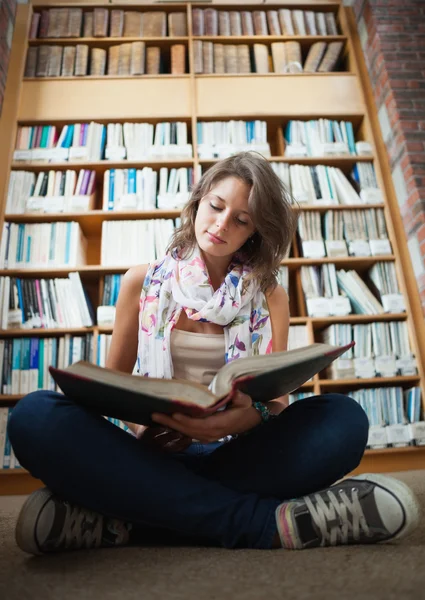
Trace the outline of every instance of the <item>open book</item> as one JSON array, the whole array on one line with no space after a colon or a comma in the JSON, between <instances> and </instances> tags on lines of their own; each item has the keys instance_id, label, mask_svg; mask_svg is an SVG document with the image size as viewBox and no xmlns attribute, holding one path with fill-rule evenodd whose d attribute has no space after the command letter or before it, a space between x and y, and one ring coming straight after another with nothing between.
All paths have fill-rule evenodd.
<instances>
[{"instance_id":1,"label":"open book","mask_svg":"<svg viewBox=\"0 0 425 600\"><path fill-rule=\"evenodd\" d=\"M238 359L223 366L215 376L209 387L186 380L174 379L158 379L131 375L100 367L85 361L78 362L64 369L49 367L50 374L62 390L70 399L99 414L145 425L153 424L149 416L154 412L172 413L180 412L194 416L207 416L230 402L236 390L240 390L250 396L252 400L265 402L292 392L318 372L327 367L330 363L352 347L353 343L342 347L323 344L314 344L294 350Z\"/></svg>"}]
</instances>

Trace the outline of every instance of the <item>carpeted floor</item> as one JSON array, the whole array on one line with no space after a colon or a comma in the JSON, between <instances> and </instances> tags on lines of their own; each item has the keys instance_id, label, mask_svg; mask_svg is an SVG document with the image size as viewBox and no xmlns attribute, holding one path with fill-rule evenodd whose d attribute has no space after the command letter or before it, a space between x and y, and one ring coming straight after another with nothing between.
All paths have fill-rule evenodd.
<instances>
[{"instance_id":1,"label":"carpeted floor","mask_svg":"<svg viewBox=\"0 0 425 600\"><path fill-rule=\"evenodd\" d=\"M301 600L313 598L317 600L406 600L411 598L417 600L425 597L425 470L394 474L410 485L419 496L424 511L424 521L411 537L398 543L369 546L357 546L294 552L279 550L231 550L173 545L94 550L38 557L31 557L21 552L14 543L14 523L23 499L0 503L0 599L5 600L134 600L260 600Z\"/></svg>"}]
</instances>

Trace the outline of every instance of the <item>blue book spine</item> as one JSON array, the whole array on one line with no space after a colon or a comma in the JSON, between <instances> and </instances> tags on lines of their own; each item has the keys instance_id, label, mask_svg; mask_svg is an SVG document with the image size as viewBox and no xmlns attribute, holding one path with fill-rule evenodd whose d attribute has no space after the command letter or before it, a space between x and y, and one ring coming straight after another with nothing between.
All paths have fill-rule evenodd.
<instances>
[{"instance_id":1,"label":"blue book spine","mask_svg":"<svg viewBox=\"0 0 425 600\"><path fill-rule=\"evenodd\" d=\"M108 206L108 210L112 211L114 208L114 199L115 177L115 169L110 169L109 174L109 187Z\"/></svg>"},{"instance_id":2,"label":"blue book spine","mask_svg":"<svg viewBox=\"0 0 425 600\"><path fill-rule=\"evenodd\" d=\"M22 314L22 323L25 323L25 318L24 303L23 298L22 283L21 279L17 278L16 281L17 290L18 292L19 306L21 310Z\"/></svg>"},{"instance_id":3,"label":"blue book spine","mask_svg":"<svg viewBox=\"0 0 425 600\"><path fill-rule=\"evenodd\" d=\"M30 373L29 388L30 392L38 390L38 378L39 356L39 338L31 338L30 353L30 362L29 367Z\"/></svg>"},{"instance_id":4,"label":"blue book spine","mask_svg":"<svg viewBox=\"0 0 425 600\"><path fill-rule=\"evenodd\" d=\"M197 142L198 144L202 144L203 142L203 137L202 132L203 134L203 128L202 123L198 122L197 123Z\"/></svg>"},{"instance_id":5,"label":"blue book spine","mask_svg":"<svg viewBox=\"0 0 425 600\"><path fill-rule=\"evenodd\" d=\"M25 230L25 225L23 224L19 224L18 227L18 238L17 243L16 260L17 264L23 260L23 245Z\"/></svg>"},{"instance_id":6,"label":"blue book spine","mask_svg":"<svg viewBox=\"0 0 425 600\"><path fill-rule=\"evenodd\" d=\"M355 141L353 127L351 122L347 121L346 124L346 128L349 146L349 149L352 154L357 154L355 145Z\"/></svg>"},{"instance_id":7,"label":"blue book spine","mask_svg":"<svg viewBox=\"0 0 425 600\"><path fill-rule=\"evenodd\" d=\"M100 154L100 159L102 159L104 158L104 154L106 141L106 129L105 125L102 125L101 141Z\"/></svg>"},{"instance_id":8,"label":"blue book spine","mask_svg":"<svg viewBox=\"0 0 425 600\"><path fill-rule=\"evenodd\" d=\"M12 354L12 394L19 394L20 390L20 378L21 356L21 346L22 340L18 338L13 339Z\"/></svg>"},{"instance_id":9,"label":"blue book spine","mask_svg":"<svg viewBox=\"0 0 425 600\"><path fill-rule=\"evenodd\" d=\"M128 193L131 194L135 194L136 192L136 169L132 168L128 169Z\"/></svg>"},{"instance_id":10,"label":"blue book spine","mask_svg":"<svg viewBox=\"0 0 425 600\"><path fill-rule=\"evenodd\" d=\"M88 123L84 123L83 125L82 123L83 131L83 144L81 145L86 146L87 144L87 140L89 125Z\"/></svg>"},{"instance_id":11,"label":"blue book spine","mask_svg":"<svg viewBox=\"0 0 425 600\"><path fill-rule=\"evenodd\" d=\"M97 352L96 362L100 367L100 350L101 340L101 336L102 335L98 334L97 341Z\"/></svg>"}]
</instances>

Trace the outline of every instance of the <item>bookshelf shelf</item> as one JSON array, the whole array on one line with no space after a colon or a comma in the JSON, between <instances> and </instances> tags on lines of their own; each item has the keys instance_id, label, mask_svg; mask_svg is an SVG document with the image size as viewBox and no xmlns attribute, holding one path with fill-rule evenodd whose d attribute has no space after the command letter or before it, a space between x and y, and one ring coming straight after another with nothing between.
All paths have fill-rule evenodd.
<instances>
[{"instance_id":1,"label":"bookshelf shelf","mask_svg":"<svg viewBox=\"0 0 425 600\"><path fill-rule=\"evenodd\" d=\"M180 167L192 167L194 163L194 159L170 159L168 160L154 160L132 161L128 160L114 161L109 161L105 160L99 161L75 161L53 162L48 163L40 161L22 162L13 161L12 166L13 170L41 171L46 170L89 169L94 170L98 173L103 173L105 170L115 168L139 168L147 166L158 169L163 166L179 168Z\"/></svg>"},{"instance_id":2,"label":"bookshelf shelf","mask_svg":"<svg viewBox=\"0 0 425 600\"><path fill-rule=\"evenodd\" d=\"M310 35L302 36L297 35L293 36L281 36L271 35L263 36L259 35L247 36L241 35L243 36L192 36L192 40L209 41L219 43L225 42L230 43L254 43L281 42L296 41L306 45L317 42L328 42L341 41L345 42L347 40L347 36L343 35L331 35L323 36L319 35L315 36Z\"/></svg>"},{"instance_id":3,"label":"bookshelf shelf","mask_svg":"<svg viewBox=\"0 0 425 600\"><path fill-rule=\"evenodd\" d=\"M93 47L108 47L112 45L117 44L136 42L144 42L148 44L163 45L169 45L175 43L186 43L189 41L189 37L185 36L186 37L107 37L57 38L41 38L29 39L28 42L30 46L52 45L69 45L84 44Z\"/></svg>"},{"instance_id":4,"label":"bookshelf shelf","mask_svg":"<svg viewBox=\"0 0 425 600\"><path fill-rule=\"evenodd\" d=\"M90 333L94 331L95 327L89 327L85 328L51 328L17 329L0 330L0 339L7 338L40 336L44 337L57 336L68 334L74 335Z\"/></svg>"},{"instance_id":5,"label":"bookshelf shelf","mask_svg":"<svg viewBox=\"0 0 425 600\"><path fill-rule=\"evenodd\" d=\"M78 270L81 274L90 274L95 276L99 276L111 273L123 273L130 268L131 265L104 266L96 264L92 265L90 264L77 267L60 267L38 268L12 269L0 269L0 276L11 276L18 277L39 275L43 277L54 277L67 274L70 272ZM337 267L344 268L368 268L378 261L383 262L394 261L394 256L388 254L387 256L365 257L367 258L357 257L331 258L316 259L300 258L291 258L283 260L281 264L289 267L289 269L295 269L304 266L328 263L334 263Z\"/></svg>"},{"instance_id":6,"label":"bookshelf shelf","mask_svg":"<svg viewBox=\"0 0 425 600\"><path fill-rule=\"evenodd\" d=\"M412 386L420 382L420 378L417 374L412 376L379 377L372 378L338 379L339 380L327 379L319 379L321 390L326 391L336 388L343 388L377 386L390 384L395 386L400 385L407 384Z\"/></svg>"},{"instance_id":7,"label":"bookshelf shelf","mask_svg":"<svg viewBox=\"0 0 425 600\"><path fill-rule=\"evenodd\" d=\"M107 169L150 167L158 171L161 167L210 167L218 159L198 159L197 123L201 121L226 120L266 120L272 155L268 160L291 165L324 165L338 167L347 175L356 163L373 163L385 204L335 205L299 205L302 212L349 211L384 207L393 254L384 256L311 259L300 257L295 243L292 256L281 263L288 268L291 299L291 325L306 325L310 341L321 339L325 328L336 323L353 324L402 321L407 324L419 371L419 375L367 379L331 380L317 376L303 387L316 393L341 391L347 393L352 389L399 386L404 389L420 384L425 399L425 326L388 163L352 12L338 0L306 1L301 4L294 0L277 5L249 2L221 5L214 2L214 8L229 10L266 10L292 6L297 9L331 11L336 14L340 36L192 36L192 7L209 8L206 4L139 4L116 0L112 3L78 4L86 11L98 6L110 9L182 11L187 13L188 35L183 37L147 38L68 38L28 39L32 10L69 6L61 0L35 0L33 5L18 5L7 88L0 125L0 138L7 141L0 148L0 216L3 221L18 223L46 223L56 221L78 221L88 241L88 264L78 267L58 267L22 269L0 269L0 276L31 278L65 277L70 273L78 270L90 296L98 304L103 290L105 275L125 273L130 265L105 267L99 264L102 225L105 221L165 218L177 218L180 210L130 211L92 211L77 213L59 213L4 215L5 198L10 170L40 171L94 169L99 183ZM77 161L56 163L12 161L17 125L58 125L93 121L101 123L180 121L187 123L189 141L193 146L193 158L143 161ZM23 78L27 46L86 44L92 47L104 48L137 40L161 46L167 53L171 45L180 43L186 46L189 73L178 76L168 74L129 76ZM336 268L353 269L364 275L377 262L394 262L406 306L406 313L317 318L307 317L300 278L300 267L334 263ZM272 42L299 41L304 55L314 42L343 41L342 70L328 73L266 74L194 74L194 41L208 41L223 44L265 44L269 49ZM285 157L281 132L290 119L308 120L321 118L351 121L358 141L370 141L373 156ZM408 447L367 452L360 469L377 471L425 467L425 448ZM67 329L12 330L0 331L0 338L75 335L111 333L112 327ZM4 482L15 481L8 487L23 493L41 485L22 469L13 471L0 470ZM13 403L21 397L0 395L0 402ZM102 186L100 182L95 207L101 206Z\"/></svg>"}]
</instances>

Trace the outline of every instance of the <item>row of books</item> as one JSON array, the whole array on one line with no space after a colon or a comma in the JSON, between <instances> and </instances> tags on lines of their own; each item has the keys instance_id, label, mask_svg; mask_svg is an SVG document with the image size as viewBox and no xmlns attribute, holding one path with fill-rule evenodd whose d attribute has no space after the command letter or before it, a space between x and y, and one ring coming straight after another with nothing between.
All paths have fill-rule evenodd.
<instances>
[{"instance_id":1,"label":"row of books","mask_svg":"<svg viewBox=\"0 0 425 600\"><path fill-rule=\"evenodd\" d=\"M332 257L354 255L352 256L392 255L392 249L388 237L383 210L373 208L356 210L328 211L322 215L316 211L301 212L298 221L298 231L301 242L301 252L303 256L311 258Z\"/></svg>"},{"instance_id":2,"label":"row of books","mask_svg":"<svg viewBox=\"0 0 425 600\"><path fill-rule=\"evenodd\" d=\"M70 169L65 171L40 171L37 175L33 172L21 171L12 171L9 180L6 208L6 214L21 214L39 212L71 212L92 210L94 206L94 196L96 181L96 171L82 168L79 172Z\"/></svg>"},{"instance_id":3,"label":"row of books","mask_svg":"<svg viewBox=\"0 0 425 600\"><path fill-rule=\"evenodd\" d=\"M177 75L186 73L186 46L182 44L172 44L168 50L163 49L158 46L148 45L141 41L127 43L111 46L107 49L92 47L85 44L79 44L72 46L53 45L31 46L28 49L24 73L24 77L51 77L94 76L98 77L107 76L120 76L151 75L166 73Z\"/></svg>"},{"instance_id":4,"label":"row of books","mask_svg":"<svg viewBox=\"0 0 425 600\"><path fill-rule=\"evenodd\" d=\"M130 122L101 124L96 122L67 124L60 129L55 125L20 126L17 132L14 160L68 160L83 159L97 160L108 159L131 159L167 156L193 158L192 145L188 143L188 133L187 122L165 122L154 123L138 123ZM320 119L307 121L291 120L284 126L284 155L290 158L309 156L355 155L372 156L372 147L367 141L356 141L352 122ZM206 121L197 121L198 154L202 159L208 148L207 158L223 158L239 151L256 142L265 145L258 150L266 155L270 154L268 123L263 120L248 121L238 120ZM370 178L369 187L375 187L376 181L367 163L356 165L356 178Z\"/></svg>"},{"instance_id":5,"label":"row of books","mask_svg":"<svg viewBox=\"0 0 425 600\"><path fill-rule=\"evenodd\" d=\"M362 256L392 254L382 210L366 209L349 211L328 211L321 217L319 213L312 212L301 217L300 228L303 255L307 257L358 255ZM9 180L6 209L6 214L21 214L37 212L83 212L95 208L96 171L88 169L57 171L51 169L37 173L24 171L12 171ZM102 209L151 210L157 208L181 208L188 199L189 191L194 184L196 172L200 177L202 168L143 167L143 169L114 169L104 170ZM378 200L382 201L382 196L378 187L362 187L365 182L363 178L356 182L353 175L349 180L340 169L319 165L315 167L272 162L271 166L286 187L289 201L304 205L366 204ZM121 147L110 147L109 156L118 155ZM207 156L210 147L202 148L203 156ZM258 147L262 144L254 141L252 145ZM360 162L359 167L370 166ZM373 166L371 162L370 169L374 177Z\"/></svg>"},{"instance_id":6,"label":"row of books","mask_svg":"<svg viewBox=\"0 0 425 600\"><path fill-rule=\"evenodd\" d=\"M161 167L158 172L148 166L141 169L114 169L106 170L104 174L102 209L106 211L131 210L180 209L186 204L189 198L189 189L193 185L194 170L190 168L173 168Z\"/></svg>"},{"instance_id":7,"label":"row of books","mask_svg":"<svg viewBox=\"0 0 425 600\"><path fill-rule=\"evenodd\" d=\"M8 423L14 407L0 407L0 469L15 469L22 468L16 456L10 441L9 435L7 429Z\"/></svg>"},{"instance_id":8,"label":"row of books","mask_svg":"<svg viewBox=\"0 0 425 600\"><path fill-rule=\"evenodd\" d=\"M421 446L425 445L425 425L421 397L421 388L415 387L405 390L400 387L392 387L382 388L368 388L345 392L358 402L365 412L368 418L370 426L367 447L373 449L392 447L402 447L414 445ZM315 395L311 392L299 392L289 395L289 404Z\"/></svg>"},{"instance_id":9,"label":"row of books","mask_svg":"<svg viewBox=\"0 0 425 600\"><path fill-rule=\"evenodd\" d=\"M93 353L93 333L88 333L84 335L76 336L68 334L58 337L21 337L0 340L0 361L2 389L2 395L13 395L24 394L41 389L57 391L57 386L49 374L48 367L53 366L63 368L80 360L92 361Z\"/></svg>"},{"instance_id":10,"label":"row of books","mask_svg":"<svg viewBox=\"0 0 425 600\"><path fill-rule=\"evenodd\" d=\"M405 312L404 300L399 288L394 263L390 262L378 262L373 265L366 274L361 277L355 270L336 269L335 264L330 263L314 266L301 266L301 282L307 309L307 314L312 317L343 316L354 313L367 315Z\"/></svg>"},{"instance_id":11,"label":"row of books","mask_svg":"<svg viewBox=\"0 0 425 600\"><path fill-rule=\"evenodd\" d=\"M78 222L67 222L39 223L24 224L4 223L0 246L0 268L8 269L21 268L45 268L50 266L63 267L76 267L86 264L87 241Z\"/></svg>"},{"instance_id":12,"label":"row of books","mask_svg":"<svg viewBox=\"0 0 425 600\"><path fill-rule=\"evenodd\" d=\"M423 419L423 409L421 399L421 388L415 387L405 390L400 387L376 388L357 390L350 394L364 409L368 417L370 425L367 447L373 449L392 447L405 447L414 445L421 446L425 445L425 423Z\"/></svg>"},{"instance_id":13,"label":"row of books","mask_svg":"<svg viewBox=\"0 0 425 600\"><path fill-rule=\"evenodd\" d=\"M102 225L101 254L101 264L105 266L127 266L148 263L165 255L167 247L175 228L175 222L171 219L151 219L136 221L104 221Z\"/></svg>"},{"instance_id":14,"label":"row of books","mask_svg":"<svg viewBox=\"0 0 425 600\"><path fill-rule=\"evenodd\" d=\"M240 120L220 121L197 121L197 147L199 159L225 158L241 151L250 150L259 152L266 158L270 156L270 146L268 142L267 131L267 122L259 119L247 121Z\"/></svg>"},{"instance_id":15,"label":"row of books","mask_svg":"<svg viewBox=\"0 0 425 600\"><path fill-rule=\"evenodd\" d=\"M329 205L344 204L348 205L363 204L378 204L383 202L383 196L376 180L374 168L372 163L356 163L349 177L338 167L319 165L314 166L271 162L271 166L291 194L290 200L299 204L312 205Z\"/></svg>"},{"instance_id":16,"label":"row of books","mask_svg":"<svg viewBox=\"0 0 425 600\"><path fill-rule=\"evenodd\" d=\"M128 159L132 160L178 158L192 158L192 145L188 143L187 123L179 121L155 123L109 123L105 125L96 122L67 124L60 129L54 125L22 126L18 128L14 157L14 161L48 161L46 162L85 160L91 161Z\"/></svg>"},{"instance_id":17,"label":"row of books","mask_svg":"<svg viewBox=\"0 0 425 600\"><path fill-rule=\"evenodd\" d=\"M213 36L272 35L276 36L283 35L338 35L338 30L334 13L309 10L295 10L285 9L262 11L257 10L229 11L210 8L204 9L192 8L192 31L194 36Z\"/></svg>"},{"instance_id":18,"label":"row of books","mask_svg":"<svg viewBox=\"0 0 425 600\"><path fill-rule=\"evenodd\" d=\"M311 45L308 51L303 54L301 45L298 41L274 42L269 45L260 43L248 44L222 44L209 41L193 40L194 74L240 74L255 73L264 74L271 73L284 74L322 72L329 72L336 70L343 46L343 42L317 42Z\"/></svg>"},{"instance_id":19,"label":"row of books","mask_svg":"<svg viewBox=\"0 0 425 600\"><path fill-rule=\"evenodd\" d=\"M46 9L33 13L30 29L30 39L45 38L114 37L148 37L187 36L187 30L186 13L182 12L148 11L122 10L117 9L97 8L85 11L82 8L56 8Z\"/></svg>"},{"instance_id":20,"label":"row of books","mask_svg":"<svg viewBox=\"0 0 425 600\"><path fill-rule=\"evenodd\" d=\"M372 148L369 142L361 141L356 142L354 133L353 124L349 121L320 118L305 121L301 120L290 120L286 125L284 131L284 136L286 145L285 150L285 156L291 157L312 156L341 155L351 154L354 155L372 155Z\"/></svg>"},{"instance_id":21,"label":"row of books","mask_svg":"<svg viewBox=\"0 0 425 600\"><path fill-rule=\"evenodd\" d=\"M74 328L89 327L94 324L91 303L83 286L78 272L72 272L65 278L52 278L48 279L4 277L0 277L0 330L43 328L47 329L58 328Z\"/></svg>"},{"instance_id":22,"label":"row of books","mask_svg":"<svg viewBox=\"0 0 425 600\"><path fill-rule=\"evenodd\" d=\"M394 321L392 322L375 322L363 324L334 324L323 330L323 339L325 343L340 345L354 341L356 345L347 351L342 357L333 362L328 370L332 379L357 378L392 377L398 375L417 375L416 361L412 350L406 321Z\"/></svg>"}]
</instances>

